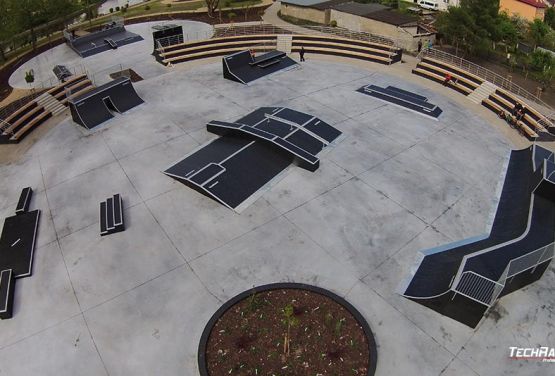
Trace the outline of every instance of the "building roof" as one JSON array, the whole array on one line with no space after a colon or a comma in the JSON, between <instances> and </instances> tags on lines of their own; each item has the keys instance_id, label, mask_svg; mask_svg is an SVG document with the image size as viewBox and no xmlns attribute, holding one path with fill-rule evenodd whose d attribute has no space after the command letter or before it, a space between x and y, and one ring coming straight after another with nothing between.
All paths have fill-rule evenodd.
<instances>
[{"instance_id":1,"label":"building roof","mask_svg":"<svg viewBox=\"0 0 555 376\"><path fill-rule=\"evenodd\" d=\"M413 16L402 13L392 10L384 10L373 12L364 16L364 17L385 23L397 26L407 25L412 23L416 25L418 22L418 17Z\"/></svg>"},{"instance_id":2,"label":"building roof","mask_svg":"<svg viewBox=\"0 0 555 376\"><path fill-rule=\"evenodd\" d=\"M537 8L546 8L547 6L543 0L518 0L519 2L527 4L533 6Z\"/></svg>"},{"instance_id":3,"label":"building roof","mask_svg":"<svg viewBox=\"0 0 555 376\"><path fill-rule=\"evenodd\" d=\"M365 4L353 2L347 2L339 4L332 6L332 8L338 11L346 13L360 16L364 16L371 13L387 9L391 9L384 5L376 3L371 3Z\"/></svg>"}]
</instances>

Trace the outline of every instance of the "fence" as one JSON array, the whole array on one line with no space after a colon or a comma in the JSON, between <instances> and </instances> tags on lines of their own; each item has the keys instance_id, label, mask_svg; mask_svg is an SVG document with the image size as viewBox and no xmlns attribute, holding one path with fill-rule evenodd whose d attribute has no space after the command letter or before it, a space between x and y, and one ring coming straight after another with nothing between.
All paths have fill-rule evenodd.
<instances>
[{"instance_id":1,"label":"fence","mask_svg":"<svg viewBox=\"0 0 555 376\"><path fill-rule=\"evenodd\" d=\"M537 249L531 252L511 260L506 267L498 281L494 281L472 271L467 271L462 273L453 290L458 293L489 307L493 305L503 290L508 280L515 276L531 269L533 273L537 266L552 259L555 253L555 243L551 243L546 246ZM462 268L465 268L463 263Z\"/></svg>"},{"instance_id":2,"label":"fence","mask_svg":"<svg viewBox=\"0 0 555 376\"><path fill-rule=\"evenodd\" d=\"M399 44L394 39L379 35L362 32L353 31L346 29L336 27L318 26L299 26L295 25L277 26L269 24L261 23L259 24L251 24L247 26L238 25L224 26L216 27L216 34L225 34L223 36L234 36L258 34L314 34L331 35L348 39L358 40L382 44L393 47Z\"/></svg>"},{"instance_id":3,"label":"fence","mask_svg":"<svg viewBox=\"0 0 555 376\"><path fill-rule=\"evenodd\" d=\"M418 57L421 60L426 57L442 61L464 70L482 78L528 101L532 102L537 106L533 106L545 117L540 119L540 123L546 128L553 127L555 119L552 119L555 113L554 109L535 95L531 93L504 77L496 73L481 66L449 53L432 48L427 48L422 50Z\"/></svg>"}]
</instances>

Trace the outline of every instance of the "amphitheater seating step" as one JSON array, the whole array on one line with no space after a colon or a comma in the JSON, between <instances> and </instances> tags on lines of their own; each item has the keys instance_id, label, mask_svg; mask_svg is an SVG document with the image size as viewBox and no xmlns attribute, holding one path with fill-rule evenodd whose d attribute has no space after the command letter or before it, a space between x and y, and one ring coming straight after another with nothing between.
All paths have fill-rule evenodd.
<instances>
[{"instance_id":1,"label":"amphitheater seating step","mask_svg":"<svg viewBox=\"0 0 555 376\"><path fill-rule=\"evenodd\" d=\"M475 90L469 95L468 94L468 99L472 101L473 103L477 104L481 104L484 99L488 97L492 94L497 90L497 86L492 83L486 81L483 83Z\"/></svg>"},{"instance_id":2,"label":"amphitheater seating step","mask_svg":"<svg viewBox=\"0 0 555 376\"><path fill-rule=\"evenodd\" d=\"M40 96L35 100L38 105L43 107L45 111L51 112L53 116L59 115L64 112L66 108L64 105L48 92L46 92Z\"/></svg>"}]
</instances>

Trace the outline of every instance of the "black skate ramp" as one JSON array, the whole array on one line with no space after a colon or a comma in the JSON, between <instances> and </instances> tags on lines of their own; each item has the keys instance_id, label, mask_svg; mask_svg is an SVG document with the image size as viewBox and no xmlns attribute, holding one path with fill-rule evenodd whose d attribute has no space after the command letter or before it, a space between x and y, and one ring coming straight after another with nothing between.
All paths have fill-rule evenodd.
<instances>
[{"instance_id":1,"label":"black skate ramp","mask_svg":"<svg viewBox=\"0 0 555 376\"><path fill-rule=\"evenodd\" d=\"M401 293L406 297L470 326L475 327L492 304L498 298L539 279L553 255L553 245L555 239L555 179L550 175L555 169L555 165L551 161L554 154L536 145L526 149L512 152L510 158L500 199L490 233L421 252L423 256L417 270Z\"/></svg>"},{"instance_id":2,"label":"black skate ramp","mask_svg":"<svg viewBox=\"0 0 555 376\"><path fill-rule=\"evenodd\" d=\"M221 137L198 149L167 169L165 173L192 188L216 200L231 209L240 212L257 198L263 188L280 174L294 161L300 166L314 172L319 166L318 153L341 133L326 123L310 115L280 107L263 107L234 122L211 121L207 125L207 129Z\"/></svg>"},{"instance_id":3,"label":"black skate ramp","mask_svg":"<svg viewBox=\"0 0 555 376\"><path fill-rule=\"evenodd\" d=\"M377 99L396 106L430 117L435 120L441 115L442 111L438 106L428 102L427 98L423 96L398 88L391 86L385 87L381 87L374 85L366 85L356 90L359 92L373 97Z\"/></svg>"},{"instance_id":4,"label":"black skate ramp","mask_svg":"<svg viewBox=\"0 0 555 376\"><path fill-rule=\"evenodd\" d=\"M82 36L73 36L69 33L66 34L66 43L77 53L83 58L126 45L143 40L143 39L140 35L127 31L123 25L117 25L107 24L100 30L92 32Z\"/></svg>"},{"instance_id":5,"label":"black skate ramp","mask_svg":"<svg viewBox=\"0 0 555 376\"><path fill-rule=\"evenodd\" d=\"M0 270L12 269L14 278L20 278L32 275L32 267L40 210L33 210L35 211L26 212L6 218L0 238Z\"/></svg>"},{"instance_id":6,"label":"black skate ramp","mask_svg":"<svg viewBox=\"0 0 555 376\"><path fill-rule=\"evenodd\" d=\"M100 86L78 97L70 98L69 103L72 117L75 122L88 129L92 129L114 117L113 112L123 113L144 102L138 95L128 77L119 77L119 78Z\"/></svg>"},{"instance_id":7,"label":"black skate ramp","mask_svg":"<svg viewBox=\"0 0 555 376\"><path fill-rule=\"evenodd\" d=\"M297 64L294 60L286 56L285 52L274 50L253 58L248 50L226 56L222 59L223 67L223 74L225 78L245 84L247 84L265 76L296 66Z\"/></svg>"}]
</instances>

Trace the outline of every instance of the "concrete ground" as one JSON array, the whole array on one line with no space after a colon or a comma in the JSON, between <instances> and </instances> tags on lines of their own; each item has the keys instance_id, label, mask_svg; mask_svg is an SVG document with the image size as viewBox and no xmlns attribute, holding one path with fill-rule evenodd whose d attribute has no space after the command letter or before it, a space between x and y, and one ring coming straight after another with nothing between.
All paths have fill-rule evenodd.
<instances>
[{"instance_id":1,"label":"concrete ground","mask_svg":"<svg viewBox=\"0 0 555 376\"><path fill-rule=\"evenodd\" d=\"M89 134L66 117L60 118L12 163L0 165L0 216L12 215L21 188L30 185L36 190L31 207L42 209L33 276L17 281L14 319L0 321L0 375L197 375L196 351L202 330L214 311L227 299L255 285L283 281L309 283L332 290L352 303L370 323L378 346L377 375L545 375L553 372L553 364L509 359L509 346L554 346L553 327L555 270L551 267L541 281L502 299L475 331L395 294L397 286L410 272L419 250L482 233L495 204L495 189L502 177L501 170L511 148L522 148L528 144L491 113L446 88L410 74L406 64L382 65L310 57L299 69L281 73L246 86L222 79L220 59L181 65L134 85L146 103L111 121ZM313 173L293 167L269 191L239 215L161 173L163 169L212 137L206 130L207 120L233 120L260 106L282 105L318 116L345 133L343 140L323 153L319 170ZM354 91L369 83L395 86L424 95L444 110L438 122L384 103ZM99 237L98 203L114 193L123 194L127 231L105 237Z\"/></svg>"},{"instance_id":2,"label":"concrete ground","mask_svg":"<svg viewBox=\"0 0 555 376\"><path fill-rule=\"evenodd\" d=\"M127 30L142 36L144 40L91 56L82 58L66 44L59 45L37 56L20 66L10 77L9 81L10 87L27 89L44 85L49 87L57 84L57 80L52 70L55 65L66 65L72 72L79 73L86 72L97 86L110 80L109 73L132 67L140 76L146 79L154 77L167 72L166 68L155 61L151 55L154 48L152 33L152 26L163 24L175 24L182 25L185 40L209 38L212 36L212 26L201 22L180 20L157 21L126 25ZM35 76L35 81L31 86L25 82L25 71L34 70Z\"/></svg>"}]
</instances>

